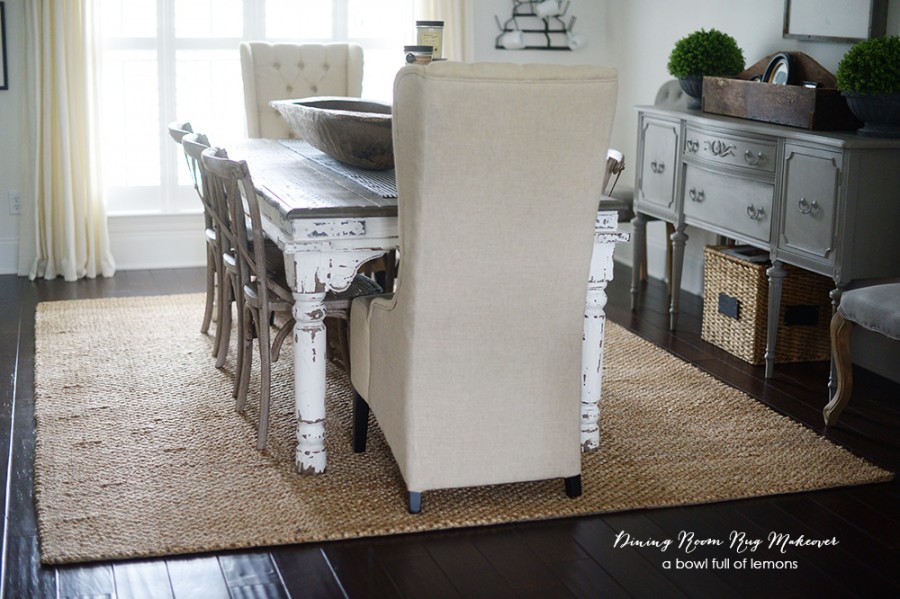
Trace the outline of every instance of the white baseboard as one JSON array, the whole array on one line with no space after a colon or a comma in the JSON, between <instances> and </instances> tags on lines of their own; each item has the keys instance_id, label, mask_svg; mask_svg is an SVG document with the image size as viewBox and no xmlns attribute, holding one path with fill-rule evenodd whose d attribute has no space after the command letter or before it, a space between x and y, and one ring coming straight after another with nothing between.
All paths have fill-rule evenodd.
<instances>
[{"instance_id":1,"label":"white baseboard","mask_svg":"<svg viewBox=\"0 0 900 599\"><path fill-rule=\"evenodd\" d=\"M18 270L18 250L19 241L16 237L12 239L0 239L0 274L17 274Z\"/></svg>"},{"instance_id":2,"label":"white baseboard","mask_svg":"<svg viewBox=\"0 0 900 599\"><path fill-rule=\"evenodd\" d=\"M199 214L116 216L109 216L108 223L111 248L118 270L173 268L206 266L206 255L203 216Z\"/></svg>"}]
</instances>

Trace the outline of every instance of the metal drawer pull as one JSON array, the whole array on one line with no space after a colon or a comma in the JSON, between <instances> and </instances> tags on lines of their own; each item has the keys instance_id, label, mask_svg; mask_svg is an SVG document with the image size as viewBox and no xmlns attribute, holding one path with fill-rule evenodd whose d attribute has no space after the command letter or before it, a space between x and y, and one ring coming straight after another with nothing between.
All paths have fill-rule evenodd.
<instances>
[{"instance_id":1,"label":"metal drawer pull","mask_svg":"<svg viewBox=\"0 0 900 599\"><path fill-rule=\"evenodd\" d=\"M799 211L803 214L809 214L812 212L817 212L819 208L817 201L813 200L812 202L808 201L805 197L801 197L798 203Z\"/></svg>"},{"instance_id":2,"label":"metal drawer pull","mask_svg":"<svg viewBox=\"0 0 900 599\"><path fill-rule=\"evenodd\" d=\"M699 192L694 188L689 189L689 196L692 201L697 202L703 202L705 199L705 194L702 188Z\"/></svg>"},{"instance_id":3,"label":"metal drawer pull","mask_svg":"<svg viewBox=\"0 0 900 599\"><path fill-rule=\"evenodd\" d=\"M699 150L699 141L695 139L690 139L686 141L685 147L686 151L694 153Z\"/></svg>"},{"instance_id":4,"label":"metal drawer pull","mask_svg":"<svg viewBox=\"0 0 900 599\"><path fill-rule=\"evenodd\" d=\"M658 163L655 161L653 161L650 166L651 166L651 170L655 173L659 174L663 173L663 172L665 168L665 164L663 163Z\"/></svg>"},{"instance_id":5,"label":"metal drawer pull","mask_svg":"<svg viewBox=\"0 0 900 599\"><path fill-rule=\"evenodd\" d=\"M747 213L749 217L753 220L760 221L765 217L765 211L763 206L758 208L751 204L747 206Z\"/></svg>"},{"instance_id":6,"label":"metal drawer pull","mask_svg":"<svg viewBox=\"0 0 900 599\"><path fill-rule=\"evenodd\" d=\"M752 153L748 149L744 154L744 158L747 163L752 166L756 166L760 163L764 156L763 152L757 152L755 158Z\"/></svg>"}]
</instances>

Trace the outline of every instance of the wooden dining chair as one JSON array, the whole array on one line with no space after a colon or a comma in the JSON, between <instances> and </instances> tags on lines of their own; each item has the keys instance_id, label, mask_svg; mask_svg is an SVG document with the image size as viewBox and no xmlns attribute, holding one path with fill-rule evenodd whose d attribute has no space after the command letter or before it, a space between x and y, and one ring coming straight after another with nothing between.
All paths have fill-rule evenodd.
<instances>
[{"instance_id":1,"label":"wooden dining chair","mask_svg":"<svg viewBox=\"0 0 900 599\"><path fill-rule=\"evenodd\" d=\"M232 326L232 304L235 295L233 289L236 282L236 259L234 253L233 234L229 231L230 226L224 213L224 207L216 202L210 191L205 168L201 161L202 152L211 146L205 135L193 133L183 137L182 145L193 175L197 183L198 193L203 203L206 222L207 260L212 263L218 284L216 286L216 328L213 351L217 368L222 368L226 361L230 340L230 333Z\"/></svg>"},{"instance_id":2,"label":"wooden dining chair","mask_svg":"<svg viewBox=\"0 0 900 599\"><path fill-rule=\"evenodd\" d=\"M220 273L217 255L218 254L215 229L212 218L205 202L199 180L199 165L196 159L192 158L184 149L183 138L194 133L191 124L185 121L174 121L168 125L169 134L181 146L194 187L199 196L204 209L204 232L206 240L206 299L201 329L202 333L207 334L216 309L216 298L219 285ZM216 345L214 353L218 350Z\"/></svg>"},{"instance_id":3,"label":"wooden dining chair","mask_svg":"<svg viewBox=\"0 0 900 599\"><path fill-rule=\"evenodd\" d=\"M202 154L201 159L210 183L209 188L214 201L227 207L229 221L235 238L237 290L241 297L242 318L239 322L241 350L236 410L244 410L248 393L254 341L258 340L260 375L258 449L264 449L267 441L271 396L271 364L278 359L285 339L292 333L295 322L292 313L294 299L285 275L283 254L272 252L273 244L265 242L258 199L247 162L230 160L225 149L208 147ZM363 295L379 293L383 290L368 277L357 274L347 291L326 294L325 305L326 319L340 318L338 331L342 347L349 348L348 333L349 309L352 298ZM349 358L344 358L344 366L349 368ZM349 350L343 349L342 353L349 357Z\"/></svg>"}]
</instances>

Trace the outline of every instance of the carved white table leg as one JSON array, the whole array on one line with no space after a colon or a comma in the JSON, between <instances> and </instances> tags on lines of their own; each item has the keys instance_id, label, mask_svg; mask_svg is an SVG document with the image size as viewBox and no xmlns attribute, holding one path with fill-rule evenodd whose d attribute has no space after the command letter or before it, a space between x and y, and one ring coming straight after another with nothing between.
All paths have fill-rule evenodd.
<instances>
[{"instance_id":1,"label":"carved white table leg","mask_svg":"<svg viewBox=\"0 0 900 599\"><path fill-rule=\"evenodd\" d=\"M295 461L297 471L302 474L321 474L326 470L327 456L325 441L327 339L324 323L325 313L324 301L327 291L341 291L348 288L362 263L384 253L385 249L359 248L331 251L329 247L320 246L314 251L285 252L285 268L295 302L292 312L295 319L293 352L295 411L297 422L297 445ZM339 224L348 227L355 232L354 223L341 221L329 231L341 231Z\"/></svg>"},{"instance_id":2,"label":"carved white table leg","mask_svg":"<svg viewBox=\"0 0 900 599\"><path fill-rule=\"evenodd\" d=\"M294 328L294 375L295 409L298 425L297 431L296 468L300 474L319 474L324 472L326 464L325 433L326 351L327 344L324 322L325 311L323 303L325 293L304 293L294 292L295 304L293 308L293 315L296 321Z\"/></svg>"},{"instance_id":3,"label":"carved white table leg","mask_svg":"<svg viewBox=\"0 0 900 599\"><path fill-rule=\"evenodd\" d=\"M617 231L617 212L599 212L595 228L595 236L586 301L583 335L582 358L581 430L580 435L582 451L591 451L599 448L600 435L599 426L599 405L602 387L603 345L605 326L606 285L613 277L613 254L616 241L628 241L628 234Z\"/></svg>"},{"instance_id":4,"label":"carved white table leg","mask_svg":"<svg viewBox=\"0 0 900 599\"><path fill-rule=\"evenodd\" d=\"M582 374L581 439L582 451L591 451L599 448L599 403L602 391L603 342L605 330L605 315L604 308L607 302L607 297L605 292L606 280L589 283L586 303L582 353Z\"/></svg>"}]
</instances>

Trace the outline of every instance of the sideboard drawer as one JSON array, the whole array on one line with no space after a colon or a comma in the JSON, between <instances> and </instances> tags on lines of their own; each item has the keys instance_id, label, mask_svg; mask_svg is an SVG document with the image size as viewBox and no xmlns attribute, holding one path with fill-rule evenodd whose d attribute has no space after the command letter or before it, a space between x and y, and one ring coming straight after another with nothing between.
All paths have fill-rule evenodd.
<instances>
[{"instance_id":1,"label":"sideboard drawer","mask_svg":"<svg viewBox=\"0 0 900 599\"><path fill-rule=\"evenodd\" d=\"M742 178L706 170L694 165L686 165L684 185L684 213L687 218L697 221L750 238L765 242L770 241L774 190L775 185L755 180Z\"/></svg>"},{"instance_id":2,"label":"sideboard drawer","mask_svg":"<svg viewBox=\"0 0 900 599\"><path fill-rule=\"evenodd\" d=\"M763 138L752 138L700 128L696 126L688 125L686 129L684 148L684 157L696 157L722 164L747 168L751 170L769 173L775 173L777 142Z\"/></svg>"}]
</instances>

